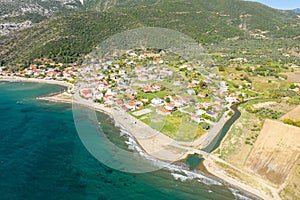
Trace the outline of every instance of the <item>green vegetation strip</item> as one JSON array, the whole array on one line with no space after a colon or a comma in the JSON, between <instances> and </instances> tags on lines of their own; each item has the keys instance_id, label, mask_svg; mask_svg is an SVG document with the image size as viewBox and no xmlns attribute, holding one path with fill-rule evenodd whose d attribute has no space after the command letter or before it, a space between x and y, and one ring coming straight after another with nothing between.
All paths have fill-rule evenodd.
<instances>
[{"instance_id":1,"label":"green vegetation strip","mask_svg":"<svg viewBox=\"0 0 300 200\"><path fill-rule=\"evenodd\" d=\"M284 119L283 123L284 122L286 124L292 125L298 127L300 127L300 121L289 119Z\"/></svg>"}]
</instances>

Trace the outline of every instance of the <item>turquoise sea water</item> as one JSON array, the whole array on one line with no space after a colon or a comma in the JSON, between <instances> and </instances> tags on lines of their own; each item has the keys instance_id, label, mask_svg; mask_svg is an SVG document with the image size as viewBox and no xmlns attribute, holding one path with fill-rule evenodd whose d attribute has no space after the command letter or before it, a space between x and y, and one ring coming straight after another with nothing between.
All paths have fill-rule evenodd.
<instances>
[{"instance_id":1,"label":"turquoise sea water","mask_svg":"<svg viewBox=\"0 0 300 200\"><path fill-rule=\"evenodd\" d=\"M187 199L196 199L200 200L211 199L237 199L226 186L216 181L200 177L183 181L174 179L174 175L186 178L195 176L195 173L185 173L170 169L141 174L129 174L112 169L104 165L90 155L81 142L76 131L73 118L71 105L35 100L36 97L65 89L60 86L31 83L16 83L0 82L0 199L70 199L74 200L79 199L95 200L106 199ZM126 147L126 136L120 136L120 130L114 126L114 121L100 112L98 116L103 130L112 141L120 146Z\"/></svg>"}]
</instances>

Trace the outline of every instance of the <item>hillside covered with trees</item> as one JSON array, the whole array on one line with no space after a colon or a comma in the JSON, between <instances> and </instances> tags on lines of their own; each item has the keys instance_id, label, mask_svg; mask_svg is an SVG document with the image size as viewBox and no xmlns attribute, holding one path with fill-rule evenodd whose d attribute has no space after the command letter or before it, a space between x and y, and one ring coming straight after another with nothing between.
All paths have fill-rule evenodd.
<instances>
[{"instance_id":1,"label":"hillside covered with trees","mask_svg":"<svg viewBox=\"0 0 300 200\"><path fill-rule=\"evenodd\" d=\"M179 31L190 36L198 42L208 47L212 52L221 49L225 52L235 55L239 53L236 49L241 49L245 48L243 44L248 44L253 47L252 54L255 50L256 43L265 48L273 48L274 57L278 56L277 53L279 47L285 44L289 44L287 48L291 48L291 44L295 46L295 52L299 51L299 46L300 20L295 12L289 11L282 11L273 9L258 3L238 0L193 0L189 1L181 0L170 0L156 1L151 4L147 1L128 1L127 4L116 1L104 1L90 0L75 11L57 14L44 20L32 27L4 36L0 37L0 57L2 66L9 66L18 64L23 65L27 65L38 58L47 58L52 59L57 62L67 63L76 61L80 62L84 55L88 53L101 42L114 34L127 30L140 27L160 27L167 28ZM271 43L279 44L274 46L267 45ZM270 49L263 49L262 54ZM227 45L232 41L234 45Z\"/></svg>"}]
</instances>

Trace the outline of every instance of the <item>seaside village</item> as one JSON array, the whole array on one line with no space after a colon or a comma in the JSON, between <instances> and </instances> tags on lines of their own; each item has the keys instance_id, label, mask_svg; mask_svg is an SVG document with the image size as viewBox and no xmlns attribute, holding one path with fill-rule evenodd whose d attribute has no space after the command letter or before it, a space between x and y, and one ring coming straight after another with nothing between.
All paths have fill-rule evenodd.
<instances>
[{"instance_id":1,"label":"seaside village","mask_svg":"<svg viewBox=\"0 0 300 200\"><path fill-rule=\"evenodd\" d=\"M81 97L87 100L102 104L108 107L117 107L127 112L140 119L140 116L155 112L160 115L170 116L175 112L179 112L190 116L190 120L198 124L204 122L208 124L213 125L229 107L233 103L238 101L238 97L244 94L240 92L234 92L230 93L225 81L219 81L213 80L218 76L212 72L205 76L198 74L192 64L185 61L178 61L175 65L165 52L139 51L127 51L123 57L117 60L107 61L94 58L89 58L89 63L86 67L81 67L75 64L65 65L61 64L31 65L29 67L16 72L10 72L0 67L0 74L2 78L16 77L35 78L50 80L66 81L74 84L76 82ZM180 79L173 78L178 75L182 75ZM183 90L176 91L179 87ZM207 130L211 126L206 126Z\"/></svg>"},{"instance_id":2,"label":"seaside village","mask_svg":"<svg viewBox=\"0 0 300 200\"><path fill-rule=\"evenodd\" d=\"M80 95L85 99L103 104L109 107L116 107L130 113L136 118L141 119L148 114L153 113L166 116L181 113L189 116L190 120L198 124L203 123L207 124L205 129L209 129L222 115L229 107L233 103L238 101L238 97L242 93L229 93L228 87L224 81L219 81L216 73L209 73L205 76L198 74L192 64L185 61L172 62L173 58L165 55L165 52L127 51L121 59L105 61L90 57L88 65L81 69L80 75L85 80L79 81Z\"/></svg>"},{"instance_id":3,"label":"seaside village","mask_svg":"<svg viewBox=\"0 0 300 200\"><path fill-rule=\"evenodd\" d=\"M4 67L0 68L0 76L4 78L16 77L33 78L48 80L52 80L65 81L72 83L74 83L80 72L79 67L77 64L73 64L65 65L61 63L57 64L53 62L51 63L47 63L47 65L41 65L33 64L28 67L29 68L22 69L22 68L18 71L12 72L8 70L7 71Z\"/></svg>"}]
</instances>

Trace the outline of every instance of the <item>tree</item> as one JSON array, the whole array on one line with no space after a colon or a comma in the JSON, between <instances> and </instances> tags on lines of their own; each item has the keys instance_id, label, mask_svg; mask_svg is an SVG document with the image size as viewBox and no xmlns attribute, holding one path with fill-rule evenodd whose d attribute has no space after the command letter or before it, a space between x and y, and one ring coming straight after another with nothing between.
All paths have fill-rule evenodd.
<instances>
[{"instance_id":1,"label":"tree","mask_svg":"<svg viewBox=\"0 0 300 200\"><path fill-rule=\"evenodd\" d=\"M225 67L223 66L219 66L218 69L220 72L224 72L225 71Z\"/></svg>"},{"instance_id":2,"label":"tree","mask_svg":"<svg viewBox=\"0 0 300 200\"><path fill-rule=\"evenodd\" d=\"M94 102L97 103L103 104L104 102L103 98L99 99L95 99Z\"/></svg>"},{"instance_id":3,"label":"tree","mask_svg":"<svg viewBox=\"0 0 300 200\"><path fill-rule=\"evenodd\" d=\"M170 98L168 96L166 99L166 103L170 103Z\"/></svg>"},{"instance_id":4,"label":"tree","mask_svg":"<svg viewBox=\"0 0 300 200\"><path fill-rule=\"evenodd\" d=\"M210 129L210 124L206 123L207 122L203 122L200 124L203 129L208 130Z\"/></svg>"},{"instance_id":5,"label":"tree","mask_svg":"<svg viewBox=\"0 0 300 200\"><path fill-rule=\"evenodd\" d=\"M239 66L238 65L235 69L238 71L244 70Z\"/></svg>"},{"instance_id":6,"label":"tree","mask_svg":"<svg viewBox=\"0 0 300 200\"><path fill-rule=\"evenodd\" d=\"M291 89L295 89L296 87L296 85L292 83L289 88Z\"/></svg>"}]
</instances>

